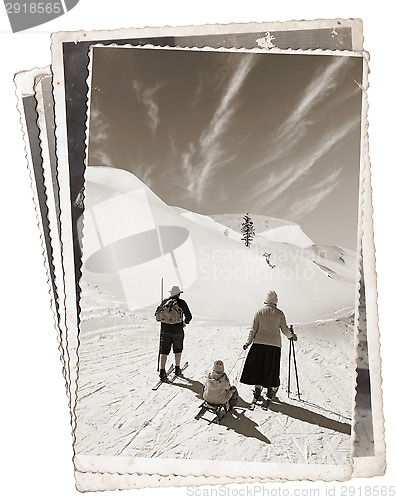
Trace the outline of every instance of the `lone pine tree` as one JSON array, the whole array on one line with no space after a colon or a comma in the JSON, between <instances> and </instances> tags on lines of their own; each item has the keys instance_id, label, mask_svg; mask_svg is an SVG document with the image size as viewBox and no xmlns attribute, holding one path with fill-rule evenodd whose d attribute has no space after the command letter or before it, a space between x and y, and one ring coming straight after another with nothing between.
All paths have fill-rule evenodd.
<instances>
[{"instance_id":1,"label":"lone pine tree","mask_svg":"<svg viewBox=\"0 0 397 500\"><path fill-rule=\"evenodd\" d=\"M250 247L251 244L255 235L255 231L253 222L251 218L248 213L243 216L243 221L241 225L241 230L243 237L240 239L244 241L245 246Z\"/></svg>"}]
</instances>

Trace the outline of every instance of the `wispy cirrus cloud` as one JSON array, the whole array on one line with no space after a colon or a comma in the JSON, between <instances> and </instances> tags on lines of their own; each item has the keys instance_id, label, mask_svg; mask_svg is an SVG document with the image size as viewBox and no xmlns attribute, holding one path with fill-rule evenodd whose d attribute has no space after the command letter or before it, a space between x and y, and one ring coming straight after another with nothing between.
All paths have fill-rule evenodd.
<instances>
[{"instance_id":1,"label":"wispy cirrus cloud","mask_svg":"<svg viewBox=\"0 0 397 500\"><path fill-rule=\"evenodd\" d=\"M88 165L109 166L113 166L112 160L106 151L106 144L108 144L109 136L109 125L102 112L98 109L91 108L90 120L88 132L88 152L89 150L88 161Z\"/></svg>"},{"instance_id":2,"label":"wispy cirrus cloud","mask_svg":"<svg viewBox=\"0 0 397 500\"><path fill-rule=\"evenodd\" d=\"M153 182L153 174L155 169L154 166L139 165L139 166L130 167L133 172L146 186L150 188L152 186Z\"/></svg>"},{"instance_id":3,"label":"wispy cirrus cloud","mask_svg":"<svg viewBox=\"0 0 397 500\"><path fill-rule=\"evenodd\" d=\"M193 143L188 143L188 150L181 154L181 165L182 169L186 175L190 180L189 186L188 187L189 191L192 191L193 185L192 187L193 179L195 174L194 169L194 164L193 159L197 151L197 149Z\"/></svg>"},{"instance_id":4,"label":"wispy cirrus cloud","mask_svg":"<svg viewBox=\"0 0 397 500\"><path fill-rule=\"evenodd\" d=\"M281 169L274 171L269 175L266 175L262 183L258 184L252 193L253 200L258 199L254 210L263 210L284 205L287 201L286 197L289 189L295 184L307 176L316 163L334 147L340 143L352 132L357 128L360 122L360 118L356 117L340 126L338 129L329 131L320 141L311 148L307 150L303 156L295 161L291 160L290 164Z\"/></svg>"},{"instance_id":5,"label":"wispy cirrus cloud","mask_svg":"<svg viewBox=\"0 0 397 500\"><path fill-rule=\"evenodd\" d=\"M93 157L89 164L94 165L93 161L95 158L95 166L102 166L113 167L115 166L113 161L109 155L104 151L103 150L99 150L95 152L95 157Z\"/></svg>"},{"instance_id":6,"label":"wispy cirrus cloud","mask_svg":"<svg viewBox=\"0 0 397 500\"><path fill-rule=\"evenodd\" d=\"M334 89L339 83L344 71L349 58L343 57L336 57L331 62L324 70L317 72L311 81L302 92L295 106L283 122L276 128L271 136L272 142L260 160L251 167L248 171L253 172L277 160L291 152L305 135L308 129L313 123L313 114L310 113L316 105L326 98L330 91ZM338 101L349 98L353 95L350 93L345 95L336 97Z\"/></svg>"},{"instance_id":7,"label":"wispy cirrus cloud","mask_svg":"<svg viewBox=\"0 0 397 500\"><path fill-rule=\"evenodd\" d=\"M235 155L228 153L222 145L222 140L229 127L232 118L239 106L239 101L238 96L248 76L255 64L255 59L253 54L241 58L232 75L212 117L208 126L201 135L197 143L190 143L188 147L188 151L182 155L182 167L188 177L188 190L195 193L198 199L202 199L206 184L213 174L215 170L229 162Z\"/></svg>"},{"instance_id":8,"label":"wispy cirrus cloud","mask_svg":"<svg viewBox=\"0 0 397 500\"><path fill-rule=\"evenodd\" d=\"M298 220L308 213L312 212L318 205L321 202L330 194L331 194L340 182L340 179L343 168L341 167L332 171L319 182L311 184L309 188L305 191L305 196L297 198L295 202L289 207L289 210L286 216L287 219L296 221Z\"/></svg>"},{"instance_id":9,"label":"wispy cirrus cloud","mask_svg":"<svg viewBox=\"0 0 397 500\"><path fill-rule=\"evenodd\" d=\"M154 87L146 87L143 83L133 80L132 87L139 101L144 107L147 113L146 118L146 122L152 132L153 136L155 134L158 127L160 121L159 114L159 107L154 98L156 93L162 85L162 84L155 85Z\"/></svg>"},{"instance_id":10,"label":"wispy cirrus cloud","mask_svg":"<svg viewBox=\"0 0 397 500\"><path fill-rule=\"evenodd\" d=\"M103 114L99 109L92 107L90 112L89 129L89 143L95 143L104 141L108 139L108 131L109 125L105 118Z\"/></svg>"},{"instance_id":11,"label":"wispy cirrus cloud","mask_svg":"<svg viewBox=\"0 0 397 500\"><path fill-rule=\"evenodd\" d=\"M277 129L276 134L279 140L283 140L296 130L296 127L307 120L308 112L318 103L326 97L331 90L337 86L341 74L349 59L345 57L336 57L325 69L324 71L318 72L303 92L297 104L288 117Z\"/></svg>"},{"instance_id":12,"label":"wispy cirrus cloud","mask_svg":"<svg viewBox=\"0 0 397 500\"><path fill-rule=\"evenodd\" d=\"M203 88L203 84L204 78L202 74L200 72L199 74L199 81L197 86L195 90L192 102L192 108L196 108L200 100L202 94Z\"/></svg>"}]
</instances>

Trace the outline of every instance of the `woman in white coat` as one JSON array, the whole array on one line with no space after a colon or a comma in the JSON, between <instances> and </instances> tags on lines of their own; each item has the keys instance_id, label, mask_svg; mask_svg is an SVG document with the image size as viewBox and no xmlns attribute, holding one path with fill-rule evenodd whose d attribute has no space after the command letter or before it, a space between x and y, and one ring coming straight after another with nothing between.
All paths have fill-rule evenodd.
<instances>
[{"instance_id":1,"label":"woman in white coat","mask_svg":"<svg viewBox=\"0 0 397 500\"><path fill-rule=\"evenodd\" d=\"M275 291L270 291L267 296L264 307L256 313L247 341L242 348L247 349L251 344L251 347L246 359L240 381L245 384L250 385L255 385L254 397L259 398L263 387L267 387L267 397L270 398L274 397L280 385L281 338L280 331L289 339L297 340L297 336L291 332L287 325L285 315L281 310L277 308L278 298Z\"/></svg>"}]
</instances>

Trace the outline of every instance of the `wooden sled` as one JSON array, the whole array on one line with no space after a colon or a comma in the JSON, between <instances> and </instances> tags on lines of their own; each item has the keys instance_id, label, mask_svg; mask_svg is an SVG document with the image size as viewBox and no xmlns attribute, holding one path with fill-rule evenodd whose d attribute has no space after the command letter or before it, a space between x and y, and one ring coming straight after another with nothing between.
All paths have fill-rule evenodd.
<instances>
[{"instance_id":1,"label":"wooden sled","mask_svg":"<svg viewBox=\"0 0 397 500\"><path fill-rule=\"evenodd\" d=\"M213 421L219 424L226 415L226 414L230 412L232 408L230 407L229 403L221 404L213 404L205 401L200 405L200 409L194 419L199 420L208 410L216 415L216 417ZM212 421L208 422L211 423Z\"/></svg>"}]
</instances>

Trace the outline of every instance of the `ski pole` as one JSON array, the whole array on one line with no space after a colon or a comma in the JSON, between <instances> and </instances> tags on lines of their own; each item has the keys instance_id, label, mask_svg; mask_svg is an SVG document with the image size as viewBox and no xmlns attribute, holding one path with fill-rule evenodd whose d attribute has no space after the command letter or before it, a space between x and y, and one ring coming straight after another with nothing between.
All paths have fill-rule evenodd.
<instances>
[{"instance_id":1,"label":"ski pole","mask_svg":"<svg viewBox=\"0 0 397 500\"><path fill-rule=\"evenodd\" d=\"M232 368L231 368L229 373L231 373L234 369L238 362L241 358L241 356L244 352L243 348L238 355L238 356Z\"/></svg>"},{"instance_id":2,"label":"ski pole","mask_svg":"<svg viewBox=\"0 0 397 500\"><path fill-rule=\"evenodd\" d=\"M160 360L161 342L161 322L160 325L160 330L159 347L157 365L157 371L159 371L160 367ZM163 278L161 278L161 304L163 301Z\"/></svg>"},{"instance_id":3,"label":"ski pole","mask_svg":"<svg viewBox=\"0 0 397 500\"><path fill-rule=\"evenodd\" d=\"M290 339L289 350L289 357L288 374L288 398L290 395L290 389L291 375L290 377L291 371L291 350L292 338Z\"/></svg>"},{"instance_id":4,"label":"ski pole","mask_svg":"<svg viewBox=\"0 0 397 500\"><path fill-rule=\"evenodd\" d=\"M240 379L242 371L243 371L243 367L245 363L246 358L248 354L249 353L244 353L244 350L242 350L236 363L240 360L241 353L242 354L244 354L243 358L241 358L242 360L242 364L241 362L240 368L237 373L235 378L236 386L240 383Z\"/></svg>"},{"instance_id":5,"label":"ski pole","mask_svg":"<svg viewBox=\"0 0 397 500\"><path fill-rule=\"evenodd\" d=\"M238 362L240 359L240 357L242 353L242 350L238 355L238 356L235 362L229 372L229 374L230 376L236 366Z\"/></svg>"},{"instance_id":6,"label":"ski pole","mask_svg":"<svg viewBox=\"0 0 397 500\"><path fill-rule=\"evenodd\" d=\"M297 366L296 362L295 349L294 344L292 339L291 338L292 344L292 348L294 361L296 377L297 388L298 392L298 397L300 401L300 392L298 376Z\"/></svg>"}]
</instances>

